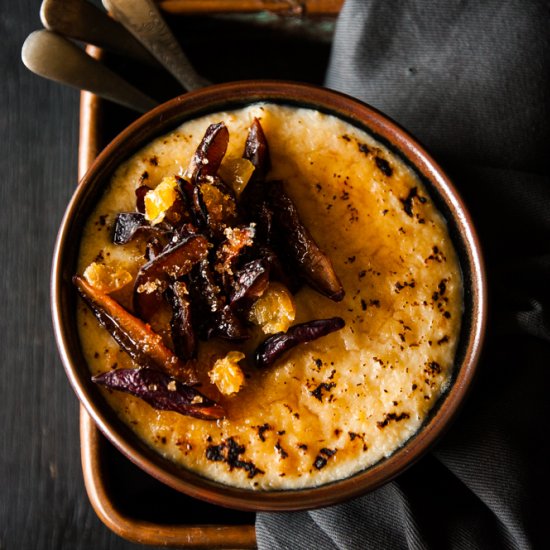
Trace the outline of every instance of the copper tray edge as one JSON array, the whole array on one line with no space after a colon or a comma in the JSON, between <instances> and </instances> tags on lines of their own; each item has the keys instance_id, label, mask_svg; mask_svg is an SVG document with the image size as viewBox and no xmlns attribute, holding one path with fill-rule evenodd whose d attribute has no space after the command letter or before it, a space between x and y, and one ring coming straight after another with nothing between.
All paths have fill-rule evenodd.
<instances>
[{"instance_id":1,"label":"copper tray edge","mask_svg":"<svg viewBox=\"0 0 550 550\"><path fill-rule=\"evenodd\" d=\"M104 483L99 457L100 451L100 434L92 419L81 404L80 415L81 456L84 480L87 493L93 508L100 520L111 530L116 534L127 540L141 544L171 547L206 548L256 548L255 529L253 525L237 526L211 525L159 525L154 523L132 519L127 517L116 508L111 501Z\"/></svg>"}]
</instances>

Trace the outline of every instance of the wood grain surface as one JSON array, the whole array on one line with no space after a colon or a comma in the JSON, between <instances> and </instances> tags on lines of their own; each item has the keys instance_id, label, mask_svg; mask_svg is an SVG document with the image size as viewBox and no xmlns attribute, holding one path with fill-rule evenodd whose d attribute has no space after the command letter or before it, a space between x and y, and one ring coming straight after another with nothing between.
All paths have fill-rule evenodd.
<instances>
[{"instance_id":1,"label":"wood grain surface","mask_svg":"<svg viewBox=\"0 0 550 550\"><path fill-rule=\"evenodd\" d=\"M334 16L338 14L343 4L343 0L157 0L161 8L169 13L188 14L193 14L209 12L224 13L252 13L262 11L268 11L276 13L303 15L308 14L318 16Z\"/></svg>"}]
</instances>

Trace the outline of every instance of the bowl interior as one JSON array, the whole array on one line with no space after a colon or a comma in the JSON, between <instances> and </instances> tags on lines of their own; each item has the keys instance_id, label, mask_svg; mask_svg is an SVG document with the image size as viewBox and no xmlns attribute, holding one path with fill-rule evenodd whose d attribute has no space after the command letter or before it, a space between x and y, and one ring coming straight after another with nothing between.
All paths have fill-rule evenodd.
<instances>
[{"instance_id":1,"label":"bowl interior","mask_svg":"<svg viewBox=\"0 0 550 550\"><path fill-rule=\"evenodd\" d=\"M452 421L470 386L482 343L486 314L485 277L480 248L469 214L449 179L418 142L392 121L374 109L347 96L321 88L293 83L264 81L233 83L214 86L178 97L146 114L120 134L99 156L79 185L68 207L59 232L52 269L52 311L58 347L70 381L79 398L102 431L118 449L145 471L176 489L215 504L247 510L290 510L309 509L339 502L376 488L396 476L426 452ZM144 444L119 420L90 379L89 371L81 351L76 325L76 293L70 280L75 272L82 228L115 169L129 156L156 137L168 132L183 122L212 112L236 109L257 101L264 101L314 109L340 118L372 135L410 165L423 181L432 199L445 218L458 255L463 276L464 296L464 312L452 383L448 391L442 396L417 434L391 456L352 477L314 488L278 491L254 491L225 486L188 471L163 458Z\"/></svg>"}]
</instances>

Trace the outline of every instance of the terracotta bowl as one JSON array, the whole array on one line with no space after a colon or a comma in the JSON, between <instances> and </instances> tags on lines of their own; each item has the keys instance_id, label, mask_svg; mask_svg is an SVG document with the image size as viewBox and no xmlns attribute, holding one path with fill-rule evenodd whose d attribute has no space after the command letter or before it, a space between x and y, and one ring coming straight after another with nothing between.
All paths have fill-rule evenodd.
<instances>
[{"instance_id":1,"label":"terracotta bowl","mask_svg":"<svg viewBox=\"0 0 550 550\"><path fill-rule=\"evenodd\" d=\"M483 339L486 315L486 296L484 268L479 244L470 216L450 180L419 143L395 123L374 109L350 97L328 90L311 86L284 82L256 81L216 85L175 98L143 116L124 131L101 153L80 183L68 207L59 231L53 263L51 292L53 319L58 346L69 379L80 400L103 433L128 458L151 475L177 490L218 505L246 510L262 510L283 511L318 508L355 497L380 486L398 475L427 452L455 418L472 382ZM84 223L115 169L127 158L154 138L171 130L185 121L208 113L238 108L257 101L265 101L310 108L331 114L367 131L412 165L427 187L433 201L445 217L459 257L464 280L464 314L452 385L439 401L418 433L390 457L351 477L315 488L266 492L233 488L206 479L171 463L147 447L119 420L90 379L90 374L82 353L76 327L76 293L70 279L76 270L78 248Z\"/></svg>"}]
</instances>

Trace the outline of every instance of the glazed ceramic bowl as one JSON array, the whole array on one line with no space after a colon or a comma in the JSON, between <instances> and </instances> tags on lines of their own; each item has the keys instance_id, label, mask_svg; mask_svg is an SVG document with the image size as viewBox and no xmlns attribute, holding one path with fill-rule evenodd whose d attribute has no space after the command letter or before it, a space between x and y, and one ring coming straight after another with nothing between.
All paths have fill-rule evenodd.
<instances>
[{"instance_id":1,"label":"glazed ceramic bowl","mask_svg":"<svg viewBox=\"0 0 550 550\"><path fill-rule=\"evenodd\" d=\"M271 510L276 511L308 509L329 505L363 494L386 483L419 459L447 429L455 417L471 385L483 340L486 314L485 276L480 248L470 216L448 177L418 142L395 123L371 107L345 95L317 87L285 82L258 81L216 85L175 98L144 115L119 135L98 157L79 185L67 209L58 236L52 270L52 312L58 347L69 379L80 400L105 436L128 458L151 475L177 490L218 505L246 510ZM423 181L436 205L445 218L460 261L464 286L464 314L451 387L439 400L419 432L389 457L351 477L313 488L276 491L255 491L226 486L207 479L173 464L149 448L118 419L90 378L90 374L81 350L76 321L77 294L71 282L76 266L82 228L115 169L127 158L156 137L168 132L185 121L210 113L235 109L259 101L271 102L313 109L336 116L374 136L412 167Z\"/></svg>"}]
</instances>

